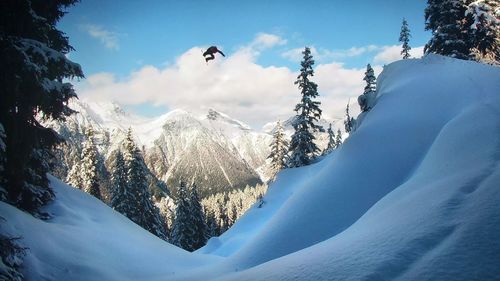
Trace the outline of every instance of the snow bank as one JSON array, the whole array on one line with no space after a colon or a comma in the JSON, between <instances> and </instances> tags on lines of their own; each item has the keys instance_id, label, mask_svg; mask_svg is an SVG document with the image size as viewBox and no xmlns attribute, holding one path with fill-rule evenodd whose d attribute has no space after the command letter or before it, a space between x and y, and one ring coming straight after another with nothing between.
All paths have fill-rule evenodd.
<instances>
[{"instance_id":1,"label":"snow bank","mask_svg":"<svg viewBox=\"0 0 500 281\"><path fill-rule=\"evenodd\" d=\"M216 257L209 257L190 253L169 244L152 235L93 197L69 186L50 176L52 186L56 194L56 200L45 209L54 217L47 221L41 221L0 201L0 214L7 219L7 223L3 223L2 229L13 236L22 235L21 243L29 249L25 260L23 274L30 280L164 280L189 267L206 265L218 260Z\"/></svg>"},{"instance_id":2,"label":"snow bank","mask_svg":"<svg viewBox=\"0 0 500 281\"><path fill-rule=\"evenodd\" d=\"M210 270L216 275L228 270L253 268L238 274L230 275L230 279L245 280L332 280L386 279L400 278L406 280L435 279L489 279L500 276L500 245L495 238L500 229L499 185L500 135L500 68L432 55L420 60L400 61L387 66L379 78L377 105L362 118L363 122L341 148L321 162L309 167L285 171L270 188L263 208L251 210L230 230L219 238L218 248L210 244L199 252L231 257L220 265L220 271ZM202 270L199 274L210 274Z\"/></svg>"}]
</instances>

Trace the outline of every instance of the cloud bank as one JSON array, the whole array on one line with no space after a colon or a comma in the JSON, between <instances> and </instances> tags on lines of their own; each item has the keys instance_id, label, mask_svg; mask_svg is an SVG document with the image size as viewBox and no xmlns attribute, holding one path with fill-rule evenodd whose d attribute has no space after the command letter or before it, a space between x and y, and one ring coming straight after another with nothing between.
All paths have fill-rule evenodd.
<instances>
[{"instance_id":1,"label":"cloud bank","mask_svg":"<svg viewBox=\"0 0 500 281\"><path fill-rule=\"evenodd\" d=\"M210 108L215 108L247 123L258 129L267 122L286 119L294 115L293 108L300 98L300 93L294 82L299 74L286 67L262 66L255 62L258 55L267 49L285 45L287 41L273 34L259 33L251 43L224 58L218 57L206 64L199 51L207 46L194 47L179 56L173 64L161 67L147 65L125 78L119 79L110 73L100 73L92 75L76 86L79 96L84 99L115 101L124 105L137 105L149 103L158 106L166 106L171 109L180 108L196 112ZM324 115L335 118L342 117L348 100L355 103L364 86L363 76L366 68L346 68L343 64L334 62L315 65L315 74L311 81L317 82ZM316 56L352 56L375 51L375 45L361 48L353 48L336 53L320 52ZM393 58L393 47L385 49L376 47L381 51L376 56L379 64ZM376 65L375 69L378 73L382 67Z\"/></svg>"}]
</instances>

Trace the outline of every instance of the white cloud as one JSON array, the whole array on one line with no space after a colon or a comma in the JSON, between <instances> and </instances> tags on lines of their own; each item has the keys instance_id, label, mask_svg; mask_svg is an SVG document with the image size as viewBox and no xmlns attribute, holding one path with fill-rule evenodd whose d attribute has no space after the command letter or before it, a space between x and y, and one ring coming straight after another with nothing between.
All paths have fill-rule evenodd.
<instances>
[{"instance_id":1,"label":"white cloud","mask_svg":"<svg viewBox=\"0 0 500 281\"><path fill-rule=\"evenodd\" d=\"M286 67L262 66L256 63L255 48L269 48L283 43L282 39L277 40L269 36L258 36L251 44L224 58L218 58L207 65L201 56L199 47L195 47L185 52L172 64L159 67L145 66L123 79L118 79L110 73L101 73L89 76L87 80L77 85L78 94L85 99L115 101L127 105L150 103L156 105L164 105L171 109L180 108L196 111L214 108L250 124L257 128L268 122L293 116L293 108L300 98L300 94L294 82L298 74ZM354 102L363 89L363 78L364 69L347 69L340 63L318 64L312 80L318 84L322 108L327 116L342 117L349 97Z\"/></svg>"},{"instance_id":2,"label":"white cloud","mask_svg":"<svg viewBox=\"0 0 500 281\"><path fill-rule=\"evenodd\" d=\"M254 57L259 56L261 52L276 46L285 45L288 41L276 35L267 33L258 33L251 43L241 47L237 52L241 54L243 53L249 56Z\"/></svg>"},{"instance_id":3,"label":"white cloud","mask_svg":"<svg viewBox=\"0 0 500 281\"><path fill-rule=\"evenodd\" d=\"M382 48L375 45L369 45L362 47L352 47L348 49L338 50L318 49L314 46L310 46L311 53L315 60L319 61L323 61L339 59L358 56L362 55L366 53L376 51ZM296 49L291 49L282 53L281 56L291 61L296 62L300 62L303 56L302 52L305 48L294 48Z\"/></svg>"},{"instance_id":4,"label":"white cloud","mask_svg":"<svg viewBox=\"0 0 500 281\"><path fill-rule=\"evenodd\" d=\"M91 24L83 24L85 25L80 25L81 29L88 33L90 36L99 40L106 48L114 50L118 50L119 48L118 38L118 34L107 30L102 27L102 26Z\"/></svg>"},{"instance_id":5,"label":"white cloud","mask_svg":"<svg viewBox=\"0 0 500 281\"><path fill-rule=\"evenodd\" d=\"M345 68L341 63L332 63L328 64L321 64L316 67L315 72L314 81L318 84L318 88L320 95L320 99L322 103L322 109L327 116L336 117L343 117L346 105L350 99L350 105L357 104L357 98L362 92L364 85L363 77L364 77L365 68L355 69L357 68ZM355 114L358 107L351 108Z\"/></svg>"},{"instance_id":6,"label":"white cloud","mask_svg":"<svg viewBox=\"0 0 500 281\"><path fill-rule=\"evenodd\" d=\"M401 45L394 45L390 46L386 46L382 47L380 52L376 54L373 60L374 63L385 64L386 64L402 59L401 52ZM419 46L419 47L412 48L410 51L411 58L418 58L422 57L424 48L423 46Z\"/></svg>"},{"instance_id":7,"label":"white cloud","mask_svg":"<svg viewBox=\"0 0 500 281\"><path fill-rule=\"evenodd\" d=\"M256 47L261 49L266 48L271 48L275 46L284 45L288 42L284 39L278 36L273 34L263 33L259 33L251 44L251 46Z\"/></svg>"}]
</instances>

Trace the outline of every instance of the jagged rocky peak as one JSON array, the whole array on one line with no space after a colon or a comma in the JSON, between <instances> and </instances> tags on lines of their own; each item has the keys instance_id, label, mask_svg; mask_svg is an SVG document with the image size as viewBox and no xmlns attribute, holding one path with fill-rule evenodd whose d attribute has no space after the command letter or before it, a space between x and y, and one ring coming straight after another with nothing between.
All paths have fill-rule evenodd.
<instances>
[{"instance_id":1,"label":"jagged rocky peak","mask_svg":"<svg viewBox=\"0 0 500 281\"><path fill-rule=\"evenodd\" d=\"M213 109L209 109L208 111L207 118L210 120L216 120L220 117L220 113L216 111Z\"/></svg>"},{"instance_id":2,"label":"jagged rocky peak","mask_svg":"<svg viewBox=\"0 0 500 281\"><path fill-rule=\"evenodd\" d=\"M207 120L211 122L217 122L223 124L227 124L231 125L231 126L241 130L248 131L252 130L250 126L238 120L232 118L226 114L211 108L209 108L206 117Z\"/></svg>"}]
</instances>

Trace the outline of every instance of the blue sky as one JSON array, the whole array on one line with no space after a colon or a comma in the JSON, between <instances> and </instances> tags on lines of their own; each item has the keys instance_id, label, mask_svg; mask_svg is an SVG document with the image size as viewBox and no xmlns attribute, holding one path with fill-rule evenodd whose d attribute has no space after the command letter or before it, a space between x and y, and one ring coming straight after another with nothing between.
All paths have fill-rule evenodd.
<instances>
[{"instance_id":1,"label":"blue sky","mask_svg":"<svg viewBox=\"0 0 500 281\"><path fill-rule=\"evenodd\" d=\"M283 103L283 108L271 114L257 118L251 114L263 99L271 89L251 89L258 92L253 100L246 92L240 101L239 91L249 91L248 85L254 83L276 88L286 84L281 82L294 79L294 74L299 68L300 51L305 46L313 47L317 68L331 71L332 77L339 71L351 71L352 77L358 77L361 69L368 63L380 66L393 60L403 16L408 20L412 36L410 44L415 48L423 46L430 36L424 29L423 11L426 5L424 0L351 1L137 1L85 0L69 9L59 26L70 38L70 42L76 50L70 54L70 59L81 64L88 79L77 84L81 98L113 100L142 115L153 116L178 107L190 109L213 107L256 126L293 114L293 94L298 102L298 91L293 92L293 80L289 95L276 96L276 102ZM324 77L325 81L317 81L321 94L322 82L325 86L324 96L326 105L360 94L351 88L342 93L332 88L336 84ZM200 49L217 44L226 54L227 58L219 58L208 66L204 63ZM194 102L191 107L189 100L177 100L173 95L184 95L184 88L197 83L203 83L189 90L204 96L202 104ZM203 65L208 71L191 76L182 73L198 71ZM340 106L332 106L330 117L340 114ZM211 84L204 80L207 76L217 83ZM224 95L233 95L235 104ZM154 81L144 82L148 77L156 77ZM249 71L238 76L234 72ZM182 80L183 84L168 87ZM162 88L154 88L147 85L156 85ZM121 97L117 92L124 92Z\"/></svg>"}]
</instances>

